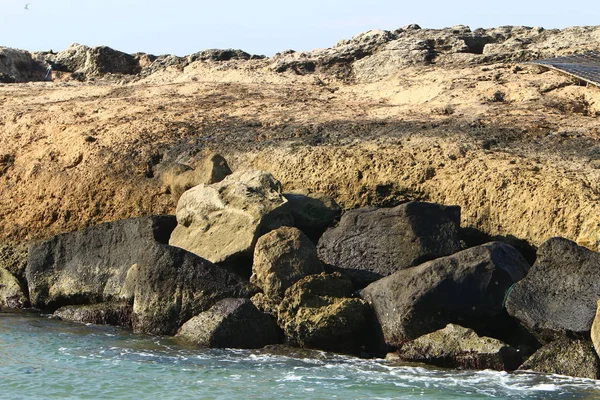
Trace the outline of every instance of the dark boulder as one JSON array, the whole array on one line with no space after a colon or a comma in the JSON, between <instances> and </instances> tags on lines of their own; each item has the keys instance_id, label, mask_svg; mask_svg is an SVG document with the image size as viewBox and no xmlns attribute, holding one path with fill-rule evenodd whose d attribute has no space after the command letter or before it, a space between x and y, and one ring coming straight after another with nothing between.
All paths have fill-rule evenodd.
<instances>
[{"instance_id":1,"label":"dark boulder","mask_svg":"<svg viewBox=\"0 0 600 400\"><path fill-rule=\"evenodd\" d=\"M294 220L294 225L304 233L315 243L317 243L322 234L340 218L341 213L341 209L334 199L321 193L312 193L307 190L298 190L282 194L288 201L290 211Z\"/></svg>"},{"instance_id":2,"label":"dark boulder","mask_svg":"<svg viewBox=\"0 0 600 400\"><path fill-rule=\"evenodd\" d=\"M45 74L45 67L34 59L31 53L27 51L9 48L0 46L0 83L14 83L34 81L43 81Z\"/></svg>"},{"instance_id":3,"label":"dark boulder","mask_svg":"<svg viewBox=\"0 0 600 400\"><path fill-rule=\"evenodd\" d=\"M179 329L177 336L202 347L223 348L242 348L246 349L261 348L267 345L281 343L283 339L283 334L272 317L259 311L248 299L227 298L218 302L208 310L199 314L188 321Z\"/></svg>"},{"instance_id":4,"label":"dark boulder","mask_svg":"<svg viewBox=\"0 0 600 400\"><path fill-rule=\"evenodd\" d=\"M525 363L518 368L521 370L532 370L537 372L564 375L583 378L596 379L600 379L600 361L591 342L584 340L575 340L563 338L546 345L533 354Z\"/></svg>"},{"instance_id":5,"label":"dark boulder","mask_svg":"<svg viewBox=\"0 0 600 400\"><path fill-rule=\"evenodd\" d=\"M344 271L357 281L369 283L400 270L417 265L429 260L455 253L461 249L458 230L460 221L460 208L456 206L445 206L433 203L417 202L409 202L393 208L363 208L350 211L344 214L338 226L325 232L318 243L318 252L321 260Z\"/></svg>"},{"instance_id":6,"label":"dark boulder","mask_svg":"<svg viewBox=\"0 0 600 400\"><path fill-rule=\"evenodd\" d=\"M55 311L53 315L61 319L71 321L103 325L112 325L126 327L131 327L132 306L129 302L123 301L118 302L112 302L89 305L64 306Z\"/></svg>"},{"instance_id":7,"label":"dark boulder","mask_svg":"<svg viewBox=\"0 0 600 400\"><path fill-rule=\"evenodd\" d=\"M367 304L361 299L349 297L353 290L352 281L338 273L328 275L323 273L318 275L310 275L300 280L288 288L278 310L278 324L285 332L288 343L295 346L347 353L358 353L365 342L370 314L370 310Z\"/></svg>"},{"instance_id":8,"label":"dark boulder","mask_svg":"<svg viewBox=\"0 0 600 400\"><path fill-rule=\"evenodd\" d=\"M559 338L575 335L582 337L589 334L596 311L597 300L600 299L600 254L584 248L569 240L562 238L551 238L539 247L536 261L526 278L517 283L507 297L506 306L508 313L516 319L544 344Z\"/></svg>"},{"instance_id":9,"label":"dark boulder","mask_svg":"<svg viewBox=\"0 0 600 400\"><path fill-rule=\"evenodd\" d=\"M471 329L452 324L448 324L445 328L420 337L414 340L402 344L398 350L399 360L414 362L420 362L447 368L505 370L509 371L517 369L521 361L520 351L499 340L487 337L480 337Z\"/></svg>"},{"instance_id":10,"label":"dark boulder","mask_svg":"<svg viewBox=\"0 0 600 400\"><path fill-rule=\"evenodd\" d=\"M529 266L518 251L509 245L497 242L493 242L462 251L453 255L437 259L412 268L402 270L371 284L361 291L361 295L373 308L381 325L386 344L398 346L404 342L445 327L450 322L478 330L480 326L492 326L495 322L504 321L503 302L508 289L527 274Z\"/></svg>"},{"instance_id":11,"label":"dark boulder","mask_svg":"<svg viewBox=\"0 0 600 400\"><path fill-rule=\"evenodd\" d=\"M132 300L135 282L131 271L154 244L159 243L166 244L172 231L176 225L175 216L152 216L105 223L78 231L58 235L39 243L33 244L29 249L26 274L32 306L45 310L53 311L63 305L88 304L116 300Z\"/></svg>"}]
</instances>

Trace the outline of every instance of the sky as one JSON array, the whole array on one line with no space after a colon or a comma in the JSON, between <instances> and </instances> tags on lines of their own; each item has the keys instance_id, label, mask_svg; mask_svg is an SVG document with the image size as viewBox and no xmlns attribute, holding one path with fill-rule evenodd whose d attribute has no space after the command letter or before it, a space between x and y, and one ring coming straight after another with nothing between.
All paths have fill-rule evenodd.
<instances>
[{"instance_id":1,"label":"sky","mask_svg":"<svg viewBox=\"0 0 600 400\"><path fill-rule=\"evenodd\" d=\"M0 0L0 45L32 51L47 50L61 51L74 42L91 46L106 45L128 53L175 54L181 56L212 48L236 48L255 54L270 55L288 49L303 51L332 46L338 41L372 29L393 30L415 22L424 28L439 28L463 24L473 29L509 25L540 26L546 28L562 28L570 26L600 25L600 3L596 0L545 1L533 0L457 0L453 1L427 0L304 0L300 1L272 0L177 0Z\"/></svg>"}]
</instances>

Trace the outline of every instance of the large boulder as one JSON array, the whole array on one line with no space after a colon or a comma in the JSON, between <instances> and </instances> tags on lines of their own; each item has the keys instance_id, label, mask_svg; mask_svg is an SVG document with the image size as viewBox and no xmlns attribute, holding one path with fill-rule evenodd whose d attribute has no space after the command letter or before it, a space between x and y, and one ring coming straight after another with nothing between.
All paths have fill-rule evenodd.
<instances>
[{"instance_id":1,"label":"large boulder","mask_svg":"<svg viewBox=\"0 0 600 400\"><path fill-rule=\"evenodd\" d=\"M246 349L261 348L267 345L281 343L284 336L272 317L259 311L248 299L240 299L228 298L218 302L208 310L199 314L188 321L179 329L177 336L202 347L225 348L241 348Z\"/></svg>"},{"instance_id":2,"label":"large boulder","mask_svg":"<svg viewBox=\"0 0 600 400\"><path fill-rule=\"evenodd\" d=\"M182 194L193 187L202 184L211 184L219 182L232 173L226 161L221 155L214 153L205 158L194 168L181 164L174 164L161 175L161 179L169 188L173 200L177 203Z\"/></svg>"},{"instance_id":3,"label":"large boulder","mask_svg":"<svg viewBox=\"0 0 600 400\"><path fill-rule=\"evenodd\" d=\"M49 57L54 69L61 71L76 73L80 74L87 78L97 76L101 76L107 74L138 74L141 70L138 60L134 56L118 51L106 46L90 47L75 43L57 54L53 57Z\"/></svg>"},{"instance_id":4,"label":"large boulder","mask_svg":"<svg viewBox=\"0 0 600 400\"><path fill-rule=\"evenodd\" d=\"M596 352L600 357L600 300L598 300L597 305L596 312L591 328L590 337Z\"/></svg>"},{"instance_id":5,"label":"large boulder","mask_svg":"<svg viewBox=\"0 0 600 400\"><path fill-rule=\"evenodd\" d=\"M31 53L27 51L9 48L0 46L0 83L10 83L34 81L40 81L44 79L45 73L45 68L34 60Z\"/></svg>"},{"instance_id":6,"label":"large boulder","mask_svg":"<svg viewBox=\"0 0 600 400\"><path fill-rule=\"evenodd\" d=\"M536 352L524 363L518 368L521 370L531 370L542 373L557 374L583 378L596 379L600 379L600 361L594 349L593 345L589 341L580 339L576 340L563 338L545 345Z\"/></svg>"},{"instance_id":7,"label":"large boulder","mask_svg":"<svg viewBox=\"0 0 600 400\"><path fill-rule=\"evenodd\" d=\"M210 185L199 185L185 192L179 200L176 211L178 224L171 236L170 244L187 250L215 263L226 262L239 257L251 257L257 240L262 235L281 226L294 224L285 199L281 194L281 184L271 174L261 171L249 170L251 171L237 171L220 182Z\"/></svg>"},{"instance_id":8,"label":"large boulder","mask_svg":"<svg viewBox=\"0 0 600 400\"><path fill-rule=\"evenodd\" d=\"M440 258L412 268L402 270L371 284L361 291L361 295L373 308L381 325L386 343L392 346L399 346L404 342L445 327L449 323L454 323L478 330L477 327L493 324L495 317L505 321L503 317L503 303L506 293L513 284L523 278L527 273L529 266L518 251L511 246L497 241L465 250L450 256Z\"/></svg>"},{"instance_id":9,"label":"large boulder","mask_svg":"<svg viewBox=\"0 0 600 400\"><path fill-rule=\"evenodd\" d=\"M334 199L322 193L313 193L305 189L299 189L282 194L289 202L290 211L294 219L294 226L298 228L310 238L315 243L317 243L322 234L340 218L341 213L341 209Z\"/></svg>"},{"instance_id":10,"label":"large boulder","mask_svg":"<svg viewBox=\"0 0 600 400\"><path fill-rule=\"evenodd\" d=\"M537 259L526 278L516 284L507 297L506 306L508 313L516 319L544 344L559 338L575 335L583 337L589 334L595 314L597 301L600 297L600 254L584 248L569 240L562 238L553 238L540 245L537 254Z\"/></svg>"},{"instance_id":11,"label":"large boulder","mask_svg":"<svg viewBox=\"0 0 600 400\"><path fill-rule=\"evenodd\" d=\"M131 323L132 305L126 301L102 303L88 305L81 305L65 306L60 308L54 312L54 316L64 320L86 323L104 325L112 325L126 327L131 327Z\"/></svg>"},{"instance_id":12,"label":"large boulder","mask_svg":"<svg viewBox=\"0 0 600 400\"><path fill-rule=\"evenodd\" d=\"M132 300L135 281L132 272L134 264L139 263L142 258L155 243L167 243L170 234L177 222L173 216L152 216L104 223L78 231L58 235L39 243L33 244L29 250L26 274L32 306L42 309L53 311L63 305L86 304L117 300Z\"/></svg>"},{"instance_id":13,"label":"large boulder","mask_svg":"<svg viewBox=\"0 0 600 400\"><path fill-rule=\"evenodd\" d=\"M10 272L3 268L0 268L0 308L10 308L17 309L26 307L29 303L27 298L18 280Z\"/></svg>"},{"instance_id":14,"label":"large boulder","mask_svg":"<svg viewBox=\"0 0 600 400\"><path fill-rule=\"evenodd\" d=\"M253 271L250 281L259 287L265 295L277 302L281 301L285 291L294 283L305 276L324 272L324 268L317 255L316 247L302 231L292 227L281 227L262 236L258 239L254 252Z\"/></svg>"},{"instance_id":15,"label":"large boulder","mask_svg":"<svg viewBox=\"0 0 600 400\"><path fill-rule=\"evenodd\" d=\"M475 369L512 370L516 369L521 363L521 357L518 350L499 340L487 337L480 337L471 329L452 324L448 324L445 328L420 337L414 340L402 344L398 350L398 356L402 361L420 362L447 368Z\"/></svg>"},{"instance_id":16,"label":"large boulder","mask_svg":"<svg viewBox=\"0 0 600 400\"><path fill-rule=\"evenodd\" d=\"M181 325L194 316L208 309L218 301L225 298L249 298L256 293L256 288L236 275L190 252L171 246L156 244L149 249L132 272L135 282L132 321L134 331L147 333L173 335Z\"/></svg>"},{"instance_id":17,"label":"large boulder","mask_svg":"<svg viewBox=\"0 0 600 400\"><path fill-rule=\"evenodd\" d=\"M284 330L288 343L296 346L348 353L354 353L359 352L367 334L370 311L368 305L361 299L349 297L353 290L352 282L338 273L329 275L323 274L308 276L300 280L287 289L284 298L279 307L278 316L278 324Z\"/></svg>"},{"instance_id":18,"label":"large boulder","mask_svg":"<svg viewBox=\"0 0 600 400\"><path fill-rule=\"evenodd\" d=\"M433 203L417 202L409 202L393 208L363 208L350 211L344 214L338 226L325 232L318 243L318 252L321 259L326 263L342 269L358 281L371 282L400 270L417 265L429 260L455 253L461 249L458 230L460 221L460 208L456 206L445 206Z\"/></svg>"}]
</instances>

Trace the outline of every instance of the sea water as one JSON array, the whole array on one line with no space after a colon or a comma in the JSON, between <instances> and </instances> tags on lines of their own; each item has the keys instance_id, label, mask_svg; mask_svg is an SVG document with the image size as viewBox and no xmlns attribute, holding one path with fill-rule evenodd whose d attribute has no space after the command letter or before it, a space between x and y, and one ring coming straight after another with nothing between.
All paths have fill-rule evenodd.
<instances>
[{"instance_id":1,"label":"sea water","mask_svg":"<svg viewBox=\"0 0 600 400\"><path fill-rule=\"evenodd\" d=\"M171 338L136 334L118 328L70 323L30 313L0 313L0 399L279 399L288 398L311 399L535 399L600 399L600 385L597 381L552 375L487 371L460 371L433 369L417 366L395 366L382 360L368 360L317 352L307 358L278 354L255 350L199 349L188 347Z\"/></svg>"}]
</instances>

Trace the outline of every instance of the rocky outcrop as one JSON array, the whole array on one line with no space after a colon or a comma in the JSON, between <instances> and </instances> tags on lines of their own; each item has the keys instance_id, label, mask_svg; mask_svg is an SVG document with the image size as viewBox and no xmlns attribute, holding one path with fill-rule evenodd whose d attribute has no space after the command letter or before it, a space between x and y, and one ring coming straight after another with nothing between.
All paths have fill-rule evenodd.
<instances>
[{"instance_id":1,"label":"rocky outcrop","mask_svg":"<svg viewBox=\"0 0 600 400\"><path fill-rule=\"evenodd\" d=\"M12 83L43 80L45 73L45 67L37 63L32 56L32 54L27 51L4 47L0 47L0 83Z\"/></svg>"},{"instance_id":2,"label":"rocky outcrop","mask_svg":"<svg viewBox=\"0 0 600 400\"><path fill-rule=\"evenodd\" d=\"M120 301L122 302L115 302L101 303L89 305L84 305L64 306L55 311L53 315L58 318L65 320L77 322L104 325L111 325L131 328L132 305L128 302Z\"/></svg>"},{"instance_id":3,"label":"rocky outcrop","mask_svg":"<svg viewBox=\"0 0 600 400\"><path fill-rule=\"evenodd\" d=\"M239 348L246 349L261 348L267 345L281 343L283 336L274 319L270 316L260 312L248 299L238 299L228 298L218 302L208 310L192 318L181 327L176 335L194 344L202 347L221 348Z\"/></svg>"},{"instance_id":4,"label":"rocky outcrop","mask_svg":"<svg viewBox=\"0 0 600 400\"><path fill-rule=\"evenodd\" d=\"M533 354L525 363L518 368L521 370L531 370L542 373L557 374L592 379L600 379L600 361L591 343L586 340L575 340L563 338L546 345Z\"/></svg>"},{"instance_id":5,"label":"rocky outcrop","mask_svg":"<svg viewBox=\"0 0 600 400\"><path fill-rule=\"evenodd\" d=\"M181 325L194 316L208 309L218 301L225 298L250 298L257 290L246 281L200 257L179 248L160 244L156 244L147 250L143 258L131 273L135 280L132 322L133 331L157 334L173 335Z\"/></svg>"},{"instance_id":6,"label":"rocky outcrop","mask_svg":"<svg viewBox=\"0 0 600 400\"><path fill-rule=\"evenodd\" d=\"M521 363L521 357L518 350L499 340L487 337L480 337L471 329L452 324L448 324L445 328L420 337L416 339L402 344L398 350L398 355L401 360L413 362L422 362L440 367L451 368L470 369L515 370Z\"/></svg>"},{"instance_id":7,"label":"rocky outcrop","mask_svg":"<svg viewBox=\"0 0 600 400\"><path fill-rule=\"evenodd\" d=\"M437 204L420 202L411 202L392 208L363 208L346 212L337 227L328 230L319 240L318 251L320 258L326 263L341 269L360 282L371 282L400 270L417 265L429 260L455 253L461 249L458 232L460 221L460 208L456 206L445 206Z\"/></svg>"},{"instance_id":8,"label":"rocky outcrop","mask_svg":"<svg viewBox=\"0 0 600 400\"><path fill-rule=\"evenodd\" d=\"M139 73L141 70L138 60L134 56L118 51L106 46L90 47L75 43L55 55L48 56L48 62L50 62L54 70L68 72L78 74L82 77L87 78L102 76L108 74L116 74L131 75Z\"/></svg>"},{"instance_id":9,"label":"rocky outcrop","mask_svg":"<svg viewBox=\"0 0 600 400\"><path fill-rule=\"evenodd\" d=\"M225 159L220 154L211 154L202 160L200 164L194 168L181 164L176 164L167 169L161 176L162 182L168 186L173 199L176 204L183 193L195 186L202 184L208 185L219 182L232 173Z\"/></svg>"},{"instance_id":10,"label":"rocky outcrop","mask_svg":"<svg viewBox=\"0 0 600 400\"><path fill-rule=\"evenodd\" d=\"M600 296L600 254L584 248L569 240L562 238L551 238L538 248L537 258L527 277L514 286L507 298L506 305L507 311L544 344L559 338L575 335L583 337L589 334L596 311L596 304Z\"/></svg>"},{"instance_id":11,"label":"rocky outcrop","mask_svg":"<svg viewBox=\"0 0 600 400\"><path fill-rule=\"evenodd\" d=\"M167 243L170 235L176 224L174 216L152 216L111 222L98 225L79 231L58 235L30 247L26 274L32 306L52 311L63 305L86 304L117 300L133 300L133 291L135 287L134 266L148 254L148 250L156 243Z\"/></svg>"},{"instance_id":12,"label":"rocky outcrop","mask_svg":"<svg viewBox=\"0 0 600 400\"><path fill-rule=\"evenodd\" d=\"M288 200L290 211L294 219L294 225L310 238L315 243L317 243L322 234L340 218L341 213L341 209L334 199L322 193L313 193L308 190L301 189L283 193L283 196Z\"/></svg>"},{"instance_id":13,"label":"rocky outcrop","mask_svg":"<svg viewBox=\"0 0 600 400\"><path fill-rule=\"evenodd\" d=\"M178 224L171 236L169 243L187 250L215 263L225 262L238 257L251 257L256 242L260 236L281 226L293 226L293 219L290 215L286 200L281 194L281 185L271 174L260 171L237 171L220 182L210 185L199 185L185 192L181 197L177 206L177 218Z\"/></svg>"},{"instance_id":14,"label":"rocky outcrop","mask_svg":"<svg viewBox=\"0 0 600 400\"><path fill-rule=\"evenodd\" d=\"M278 325L284 330L288 343L297 346L348 353L357 353L364 344L367 331L370 311L368 306L363 300L356 298L350 298L353 288L351 281L340 274L336 273L329 275L325 274L313 275L303 278L290 287L286 292L283 300L279 307L278 318Z\"/></svg>"},{"instance_id":15,"label":"rocky outcrop","mask_svg":"<svg viewBox=\"0 0 600 400\"><path fill-rule=\"evenodd\" d=\"M324 267L318 258L315 245L299 229L290 227L281 227L264 235L258 239L254 253L254 259L252 267L253 272L250 281L259 287L265 295L277 302L281 301L285 291L294 283L305 276L324 272Z\"/></svg>"},{"instance_id":16,"label":"rocky outcrop","mask_svg":"<svg viewBox=\"0 0 600 400\"><path fill-rule=\"evenodd\" d=\"M3 268L0 268L0 308L7 308L18 309L26 307L29 303L27 298L18 280L10 272Z\"/></svg>"},{"instance_id":17,"label":"rocky outcrop","mask_svg":"<svg viewBox=\"0 0 600 400\"><path fill-rule=\"evenodd\" d=\"M518 251L510 246L497 241L462 251L453 255L430 261L415 267L402 270L371 284L361 291L361 295L373 308L381 325L385 341L390 345L397 347L410 340L445 327L449 322L475 329L479 326L494 325L494 318L503 316L503 303L506 293L513 284L523 278L527 273L529 266Z\"/></svg>"}]
</instances>

